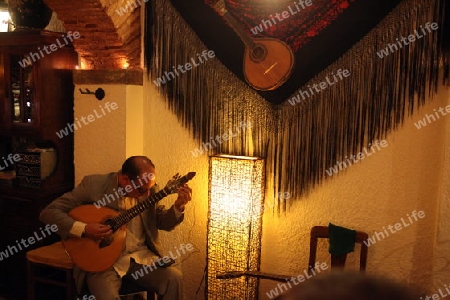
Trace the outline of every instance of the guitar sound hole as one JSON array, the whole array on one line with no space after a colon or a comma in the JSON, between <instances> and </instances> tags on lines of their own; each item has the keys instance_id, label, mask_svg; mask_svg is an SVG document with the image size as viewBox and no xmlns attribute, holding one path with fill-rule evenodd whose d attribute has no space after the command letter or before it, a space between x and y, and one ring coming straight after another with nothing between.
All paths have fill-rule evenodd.
<instances>
[{"instance_id":1,"label":"guitar sound hole","mask_svg":"<svg viewBox=\"0 0 450 300\"><path fill-rule=\"evenodd\" d=\"M118 229L116 228L117 226L116 222L113 221L115 220L109 219L108 219L104 221L105 226L106 225L109 225L113 231L114 232Z\"/></svg>"},{"instance_id":2,"label":"guitar sound hole","mask_svg":"<svg viewBox=\"0 0 450 300\"><path fill-rule=\"evenodd\" d=\"M256 44L251 50L251 52L250 57L252 61L257 62L263 61L265 59L267 52L266 47L260 44Z\"/></svg>"},{"instance_id":3,"label":"guitar sound hole","mask_svg":"<svg viewBox=\"0 0 450 300\"><path fill-rule=\"evenodd\" d=\"M100 241L99 246L100 249L108 246L112 243L114 239L114 235L112 235L107 238L103 239Z\"/></svg>"}]
</instances>

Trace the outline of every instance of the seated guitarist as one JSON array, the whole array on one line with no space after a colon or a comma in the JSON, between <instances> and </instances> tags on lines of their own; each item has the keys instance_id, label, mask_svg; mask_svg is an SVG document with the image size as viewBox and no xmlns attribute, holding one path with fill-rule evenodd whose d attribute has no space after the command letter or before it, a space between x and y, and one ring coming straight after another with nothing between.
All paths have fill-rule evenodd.
<instances>
[{"instance_id":1,"label":"seated guitarist","mask_svg":"<svg viewBox=\"0 0 450 300\"><path fill-rule=\"evenodd\" d=\"M78 293L82 294L84 282L86 282L90 292L98 300L109 300L120 299L118 294L123 278L133 281L144 288L156 291L164 300L177 299L182 299L182 274L177 268L170 266L158 267L136 279L129 275L142 269L143 265L151 265L156 255L162 257L158 243L158 229L170 231L183 220L183 214L185 206L191 199L192 190L185 184L177 191L178 197L169 210L160 205L154 205L133 219L127 224L125 248L118 260L107 270L97 273L84 272L75 266L74 272ZM92 175L84 177L81 183L73 190L63 195L51 203L41 212L40 220L47 224L57 224L59 234L63 240L71 236L90 238L96 240L106 238L112 234L111 227L97 223L85 224L75 220L68 215L69 211L78 206L87 204L100 203L98 200L103 198L103 204L114 209L127 209L135 205L139 199L146 199L150 193L155 192L155 167L151 160L144 156L134 156L129 158L124 162L120 171L102 175Z\"/></svg>"}]
</instances>

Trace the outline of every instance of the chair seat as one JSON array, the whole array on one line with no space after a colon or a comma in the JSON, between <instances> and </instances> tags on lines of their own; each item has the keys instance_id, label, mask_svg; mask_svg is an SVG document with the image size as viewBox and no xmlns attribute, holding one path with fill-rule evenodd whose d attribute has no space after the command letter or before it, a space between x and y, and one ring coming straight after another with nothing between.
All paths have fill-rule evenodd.
<instances>
[{"instance_id":1,"label":"chair seat","mask_svg":"<svg viewBox=\"0 0 450 300\"><path fill-rule=\"evenodd\" d=\"M63 246L62 242L57 242L51 245L38 248L34 250L31 250L26 253L27 260L32 263L42 264L48 266L56 268L65 269L67 273L66 282L62 284L67 288L67 299L73 299L72 290L72 280L71 271L75 265ZM29 264L29 270L28 274L29 278L29 299L34 299L34 286L36 281L40 281L52 284L58 284L53 280L46 280L35 277L32 264ZM129 281L125 281L119 293L122 296L141 293L146 291L146 290ZM147 299L154 299L154 294L147 292Z\"/></svg>"},{"instance_id":2,"label":"chair seat","mask_svg":"<svg viewBox=\"0 0 450 300\"><path fill-rule=\"evenodd\" d=\"M43 264L54 267L68 269L73 269L74 265L72 260L67 253L62 243L63 242L58 242L51 245L38 248L38 249L27 251L26 256L28 261L35 263Z\"/></svg>"}]
</instances>

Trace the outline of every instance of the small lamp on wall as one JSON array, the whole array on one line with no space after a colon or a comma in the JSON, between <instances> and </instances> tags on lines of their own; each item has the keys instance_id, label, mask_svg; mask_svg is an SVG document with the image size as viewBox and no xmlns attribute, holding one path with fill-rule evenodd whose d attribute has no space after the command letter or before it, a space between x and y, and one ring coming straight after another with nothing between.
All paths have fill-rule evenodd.
<instances>
[{"instance_id":1,"label":"small lamp on wall","mask_svg":"<svg viewBox=\"0 0 450 300\"><path fill-rule=\"evenodd\" d=\"M215 279L217 274L232 271L259 271L260 264L262 225L262 218L264 198L264 160L256 157L233 156L229 155L210 156L209 165L209 204L207 242L207 277L205 293L207 299L258 299L258 280L253 278L238 278L231 281Z\"/></svg>"},{"instance_id":2,"label":"small lamp on wall","mask_svg":"<svg viewBox=\"0 0 450 300\"><path fill-rule=\"evenodd\" d=\"M9 12L8 7L8 3L7 5L4 1L0 1L0 32L6 32L10 31L11 21Z\"/></svg>"}]
</instances>

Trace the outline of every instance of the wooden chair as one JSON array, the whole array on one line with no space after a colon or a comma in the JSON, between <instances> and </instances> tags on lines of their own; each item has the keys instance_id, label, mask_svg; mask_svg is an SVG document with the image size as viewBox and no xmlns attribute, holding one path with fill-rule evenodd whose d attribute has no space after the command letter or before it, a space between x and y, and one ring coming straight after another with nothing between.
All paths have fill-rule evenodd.
<instances>
[{"instance_id":1,"label":"wooden chair","mask_svg":"<svg viewBox=\"0 0 450 300\"><path fill-rule=\"evenodd\" d=\"M329 239L329 231L328 226L315 226L311 229L310 246L310 251L308 267L309 271L314 268L316 260L317 246L319 238L324 238ZM368 248L364 243L368 238L368 234L360 231L356 231L355 243L361 244L360 257L360 271L365 272L367 262L367 258ZM331 269L344 268L346 262L347 254L345 254L336 256L331 254Z\"/></svg>"},{"instance_id":2,"label":"wooden chair","mask_svg":"<svg viewBox=\"0 0 450 300\"><path fill-rule=\"evenodd\" d=\"M62 287L66 289L66 300L72 300L77 298L76 291L74 287L74 283L72 273L74 266L72 260L68 255L62 243L58 242L51 245L38 248L34 250L28 251L26 255L27 259L27 274L28 280L27 284L28 300L35 300L36 296L35 287L37 282L39 282ZM147 300L155 300L155 293L152 291L147 291L134 284L131 282L126 282L118 293L123 297L136 297L144 292L147 292ZM53 271L51 272L47 272L43 275L39 271L44 267ZM61 280L62 274L63 274L65 279Z\"/></svg>"},{"instance_id":3,"label":"wooden chair","mask_svg":"<svg viewBox=\"0 0 450 300\"><path fill-rule=\"evenodd\" d=\"M65 251L65 249L61 242L58 242L51 245L38 248L34 250L31 250L26 253L27 263L27 286L28 300L35 300L36 298L35 287L37 282L39 282L62 287L66 289L66 300L71 300L75 299L76 295L74 287L72 275L73 265L72 261ZM43 273L44 269L50 269L51 272ZM64 280L61 280L61 272L64 276Z\"/></svg>"},{"instance_id":4,"label":"wooden chair","mask_svg":"<svg viewBox=\"0 0 450 300\"><path fill-rule=\"evenodd\" d=\"M228 272L216 275L216 279L226 279L237 278L242 276L255 277L255 278L272 280L282 282L291 281L292 276L267 273L256 271L234 271L232 272ZM328 226L315 226L311 229L310 244L310 252L308 266L308 271L311 275L311 270L315 268L318 239L323 238L329 239L329 233ZM368 234L360 231L356 231L355 243L361 244L360 259L360 271L364 272L366 268L368 248L364 243L368 238ZM331 255L331 269L343 268L345 265L347 254L337 256Z\"/></svg>"}]
</instances>

